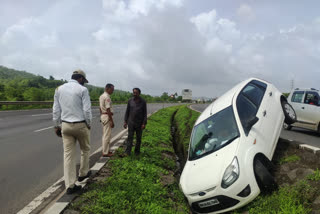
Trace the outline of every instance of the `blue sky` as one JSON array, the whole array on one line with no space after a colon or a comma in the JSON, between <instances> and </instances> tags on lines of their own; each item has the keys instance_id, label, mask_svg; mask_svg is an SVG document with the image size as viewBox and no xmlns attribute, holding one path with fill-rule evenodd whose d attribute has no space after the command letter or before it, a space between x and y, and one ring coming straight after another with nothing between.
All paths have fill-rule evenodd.
<instances>
[{"instance_id":1,"label":"blue sky","mask_svg":"<svg viewBox=\"0 0 320 214\"><path fill-rule=\"evenodd\" d=\"M187 88L192 90L194 96L217 97L239 82L250 77L262 78L274 84L280 91L289 92L293 81L295 87L313 87L319 89L320 68L320 14L317 10L320 6L318 1L281 0L283 1L251 0L244 1L236 0L225 1L211 0L96 0L91 1L83 0L31 0L27 1L15 0L1 0L0 17L0 65L41 75L48 78L50 74L57 79L69 79L73 70L79 68L85 71L91 84L101 86L109 82L113 83L117 89L130 91L134 87L141 87L143 94L160 95L164 92L181 94L182 89Z\"/></svg>"}]
</instances>

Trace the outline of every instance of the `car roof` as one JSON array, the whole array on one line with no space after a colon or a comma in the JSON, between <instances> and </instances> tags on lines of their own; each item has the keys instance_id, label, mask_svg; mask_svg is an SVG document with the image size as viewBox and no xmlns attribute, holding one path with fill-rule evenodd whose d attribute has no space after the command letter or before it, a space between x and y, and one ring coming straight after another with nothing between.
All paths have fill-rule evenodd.
<instances>
[{"instance_id":1,"label":"car roof","mask_svg":"<svg viewBox=\"0 0 320 214\"><path fill-rule=\"evenodd\" d=\"M314 88L296 88L292 90L295 91L318 91L316 92L320 91Z\"/></svg>"},{"instance_id":2,"label":"car roof","mask_svg":"<svg viewBox=\"0 0 320 214\"><path fill-rule=\"evenodd\" d=\"M250 78L248 79L243 81L239 83L235 86L229 90L213 102L207 107L199 117L196 122L195 125L199 124L200 123L212 115L222 110L231 105L232 105L233 99L233 98L236 94L240 92L240 91L245 85L253 80L257 80L262 82L267 83L266 81L260 79L254 78Z\"/></svg>"}]
</instances>

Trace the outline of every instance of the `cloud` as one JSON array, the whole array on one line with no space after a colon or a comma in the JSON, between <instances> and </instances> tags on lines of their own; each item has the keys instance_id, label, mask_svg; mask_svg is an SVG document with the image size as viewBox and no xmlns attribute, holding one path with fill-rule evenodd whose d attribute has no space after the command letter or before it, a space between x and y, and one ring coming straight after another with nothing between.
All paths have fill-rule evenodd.
<instances>
[{"instance_id":1,"label":"cloud","mask_svg":"<svg viewBox=\"0 0 320 214\"><path fill-rule=\"evenodd\" d=\"M237 14L240 19L246 21L246 22L250 22L254 20L255 18L255 14L253 10L250 5L246 4L242 4L237 10Z\"/></svg>"},{"instance_id":2,"label":"cloud","mask_svg":"<svg viewBox=\"0 0 320 214\"><path fill-rule=\"evenodd\" d=\"M108 82L114 83L117 89L130 90L134 87L140 87L145 94L160 95L164 92L174 93L186 88L190 88L195 96L203 96L213 97L218 96L240 81L253 76L273 82L280 90L287 92L290 88L291 80L295 78L295 84L300 87L311 85L315 88L316 80L320 78L318 70L320 58L320 19L315 18L313 22L285 27L273 32L266 33L255 31L251 33L241 31L239 26L241 22L222 15L214 8L191 15L184 6L188 1L150 0L134 0L130 1L118 0L104 0L100 2L91 2L89 6L87 1L61 0L47 9L46 13L41 16L24 18L4 30L0 37L0 64L6 66L39 74L46 77L53 76L58 79L69 79L72 70L80 68L86 71L91 84L103 86ZM248 5L242 4L237 11L238 16L255 18L253 9Z\"/></svg>"}]
</instances>

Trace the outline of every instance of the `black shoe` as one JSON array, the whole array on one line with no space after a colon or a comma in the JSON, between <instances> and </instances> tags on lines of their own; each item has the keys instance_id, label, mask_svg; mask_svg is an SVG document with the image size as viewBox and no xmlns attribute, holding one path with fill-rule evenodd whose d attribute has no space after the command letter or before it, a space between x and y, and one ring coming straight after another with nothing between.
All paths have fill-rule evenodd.
<instances>
[{"instance_id":1,"label":"black shoe","mask_svg":"<svg viewBox=\"0 0 320 214\"><path fill-rule=\"evenodd\" d=\"M91 175L91 170L89 170L87 174L88 175L83 176L79 176L78 179L79 182L81 182L87 178Z\"/></svg>"},{"instance_id":2,"label":"black shoe","mask_svg":"<svg viewBox=\"0 0 320 214\"><path fill-rule=\"evenodd\" d=\"M68 194L72 194L82 189L82 186L73 185L75 186L72 188L68 188L66 192Z\"/></svg>"}]
</instances>

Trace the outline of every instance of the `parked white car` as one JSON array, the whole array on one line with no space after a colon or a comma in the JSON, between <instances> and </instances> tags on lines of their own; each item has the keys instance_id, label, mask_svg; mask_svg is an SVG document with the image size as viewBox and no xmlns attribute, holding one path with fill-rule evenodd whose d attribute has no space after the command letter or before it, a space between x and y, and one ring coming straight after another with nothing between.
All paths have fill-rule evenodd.
<instances>
[{"instance_id":1,"label":"parked white car","mask_svg":"<svg viewBox=\"0 0 320 214\"><path fill-rule=\"evenodd\" d=\"M262 80L252 78L240 83L220 97L205 109L196 122L192 132L188 154L188 158L180 178L180 187L186 197L193 212L198 213L219 213L229 211L243 206L257 197L261 190L270 190L276 188L276 184L270 172L271 162L284 121L291 123L295 121L295 113L293 109L287 102L286 98L271 84Z\"/></svg>"},{"instance_id":2,"label":"parked white car","mask_svg":"<svg viewBox=\"0 0 320 214\"><path fill-rule=\"evenodd\" d=\"M316 132L320 133L320 99L319 91L313 88L307 89L300 89L298 88L293 90L290 94L288 98L288 102L291 104L295 111L297 115L297 122L290 125L286 124L285 123L285 128L289 130L293 127L291 126L298 127L318 131Z\"/></svg>"}]
</instances>

